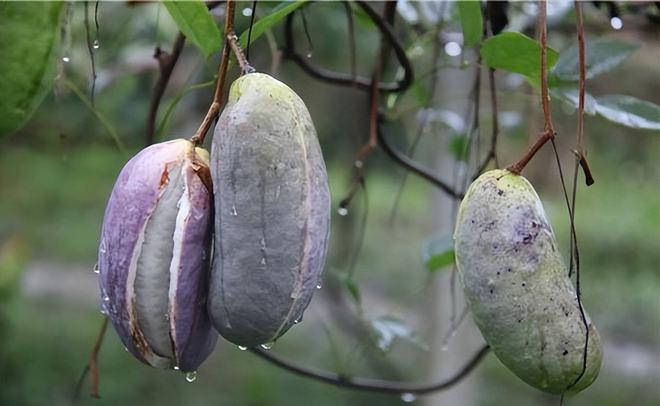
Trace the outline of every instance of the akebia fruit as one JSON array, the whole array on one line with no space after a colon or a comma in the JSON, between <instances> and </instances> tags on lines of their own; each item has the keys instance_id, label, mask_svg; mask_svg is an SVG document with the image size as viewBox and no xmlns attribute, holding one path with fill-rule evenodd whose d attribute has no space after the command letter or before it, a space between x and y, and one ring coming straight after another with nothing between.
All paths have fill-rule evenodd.
<instances>
[{"instance_id":1,"label":"akebia fruit","mask_svg":"<svg viewBox=\"0 0 660 406\"><path fill-rule=\"evenodd\" d=\"M212 327L206 310L212 230L212 189L208 164L208 153L186 140L180 139L150 146L141 151L124 166L113 188L105 213L98 256L102 311L109 317L121 340L131 354L147 364L161 368L177 368L183 371L194 371L205 359L215 346L217 334Z\"/></svg>"},{"instance_id":2,"label":"akebia fruit","mask_svg":"<svg viewBox=\"0 0 660 406\"><path fill-rule=\"evenodd\" d=\"M466 298L476 324L500 361L525 382L541 390L552 393L577 392L589 386L597 377L602 359L602 349L598 332L585 312L589 332L585 370L581 377L587 330L582 319L576 294L539 198L531 184L523 177L504 170L494 170L483 174L470 186L460 206L454 235L456 259Z\"/></svg>"},{"instance_id":3,"label":"akebia fruit","mask_svg":"<svg viewBox=\"0 0 660 406\"><path fill-rule=\"evenodd\" d=\"M215 202L215 236L213 265L210 282L209 309L213 323L222 336L240 346L252 347L274 341L300 319L320 280L328 243L330 219L330 196L326 170L315 130L306 106L297 94L284 84L266 74L249 73L232 82L227 103L214 132L211 154L211 171L213 179Z\"/></svg>"}]
</instances>

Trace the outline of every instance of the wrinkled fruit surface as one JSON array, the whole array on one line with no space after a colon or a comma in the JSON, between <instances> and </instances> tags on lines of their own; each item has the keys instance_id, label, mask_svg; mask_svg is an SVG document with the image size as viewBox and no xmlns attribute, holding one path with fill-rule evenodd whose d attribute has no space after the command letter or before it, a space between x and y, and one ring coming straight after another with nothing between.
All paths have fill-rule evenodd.
<instances>
[{"instance_id":1,"label":"wrinkled fruit surface","mask_svg":"<svg viewBox=\"0 0 660 406\"><path fill-rule=\"evenodd\" d=\"M215 346L217 334L212 327L206 310L211 242L212 197L207 152L186 140L181 139L153 145L141 151L124 166L113 189L105 212L98 258L103 313L107 314L128 351L143 362L158 368L178 368L183 371L194 371L206 358Z\"/></svg>"},{"instance_id":2,"label":"wrinkled fruit surface","mask_svg":"<svg viewBox=\"0 0 660 406\"><path fill-rule=\"evenodd\" d=\"M211 170L214 184L215 206L215 235L214 256L209 297L209 308L214 326L227 339L241 346L252 347L275 340L300 319L320 280L326 254L330 221L330 197L326 169L311 118L302 100L286 85L265 74L251 73L237 79L231 86L228 102L219 120L213 137Z\"/></svg>"},{"instance_id":3,"label":"wrinkled fruit surface","mask_svg":"<svg viewBox=\"0 0 660 406\"><path fill-rule=\"evenodd\" d=\"M524 178L504 170L493 170L482 175L472 183L460 207L454 236L456 259L465 294L476 324L500 361L525 382L541 390L552 393L577 392L589 386L597 377L603 357L599 334L585 312L589 334L586 369L584 375L575 383L582 371L586 332L579 308L576 294L558 249L554 234L546 218L540 199L530 183Z\"/></svg>"}]
</instances>

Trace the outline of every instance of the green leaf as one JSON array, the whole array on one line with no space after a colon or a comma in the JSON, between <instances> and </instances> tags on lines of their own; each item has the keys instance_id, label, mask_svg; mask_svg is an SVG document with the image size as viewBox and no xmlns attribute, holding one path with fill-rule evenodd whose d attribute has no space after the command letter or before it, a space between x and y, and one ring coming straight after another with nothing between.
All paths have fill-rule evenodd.
<instances>
[{"instance_id":1,"label":"green leaf","mask_svg":"<svg viewBox=\"0 0 660 406\"><path fill-rule=\"evenodd\" d=\"M586 79L592 78L599 74L612 69L618 65L627 58L630 54L639 49L639 45L605 38L585 43L585 75ZM559 80L568 81L579 81L578 56L578 45L576 44L562 52L552 72Z\"/></svg>"},{"instance_id":2,"label":"green leaf","mask_svg":"<svg viewBox=\"0 0 660 406\"><path fill-rule=\"evenodd\" d=\"M481 39L483 31L483 24L481 8L481 2L478 0L472 0L470 1L458 1L456 4L458 7L463 34L463 42L464 46L471 46L477 44Z\"/></svg>"},{"instance_id":3,"label":"green leaf","mask_svg":"<svg viewBox=\"0 0 660 406\"><path fill-rule=\"evenodd\" d=\"M452 235L444 235L442 236L435 237L428 241L424 249L424 255L423 255L426 266L429 271L433 272L454 264L454 243Z\"/></svg>"},{"instance_id":4,"label":"green leaf","mask_svg":"<svg viewBox=\"0 0 660 406\"><path fill-rule=\"evenodd\" d=\"M596 98L597 103L596 110L598 114L609 120L632 128L660 130L660 106L647 101L641 100L631 96L621 95L609 95Z\"/></svg>"},{"instance_id":5,"label":"green leaf","mask_svg":"<svg viewBox=\"0 0 660 406\"><path fill-rule=\"evenodd\" d=\"M551 96L564 102L576 109L578 108L579 98L579 93L577 87L571 87L561 86L563 87L550 88L550 92ZM596 115L597 100L590 94L585 91L585 98L584 113L591 115Z\"/></svg>"},{"instance_id":6,"label":"green leaf","mask_svg":"<svg viewBox=\"0 0 660 406\"><path fill-rule=\"evenodd\" d=\"M264 32L280 21L289 14L303 5L306 1L296 1L294 2L284 1L274 8L270 14L260 19L253 25L250 40L251 43L261 36ZM240 45L245 49L247 45L248 30L245 30L240 36Z\"/></svg>"},{"instance_id":7,"label":"green leaf","mask_svg":"<svg viewBox=\"0 0 660 406\"><path fill-rule=\"evenodd\" d=\"M371 321L371 327L376 339L376 344L381 351L386 352L390 350L395 339L398 338L403 339L425 350L428 350L428 346L421 341L410 327L400 319L390 316L383 316Z\"/></svg>"},{"instance_id":8,"label":"green leaf","mask_svg":"<svg viewBox=\"0 0 660 406\"><path fill-rule=\"evenodd\" d=\"M205 3L199 0L193 1L167 1L163 3L170 15L186 38L198 47L202 51L203 55L207 58L221 46L221 33L206 6Z\"/></svg>"},{"instance_id":9,"label":"green leaf","mask_svg":"<svg viewBox=\"0 0 660 406\"><path fill-rule=\"evenodd\" d=\"M533 84L538 86L540 83L540 58L541 48L538 42L518 32L504 32L485 40L481 48L481 55L487 65L493 68L518 73L524 76ZM557 60L559 53L548 46L547 51L547 68L550 69Z\"/></svg>"},{"instance_id":10,"label":"green leaf","mask_svg":"<svg viewBox=\"0 0 660 406\"><path fill-rule=\"evenodd\" d=\"M336 274L337 279L343 286L354 300L359 303L361 300L361 296L359 287L357 283L351 276L344 272Z\"/></svg>"},{"instance_id":11,"label":"green leaf","mask_svg":"<svg viewBox=\"0 0 660 406\"><path fill-rule=\"evenodd\" d=\"M1 2L0 10L0 134L12 132L22 128L42 102L52 87L55 75L57 47L59 36L58 29L63 2Z\"/></svg>"},{"instance_id":12,"label":"green leaf","mask_svg":"<svg viewBox=\"0 0 660 406\"><path fill-rule=\"evenodd\" d=\"M464 135L457 135L451 138L449 143L449 147L450 151L456 160L461 161L467 161L469 153L469 138Z\"/></svg>"}]
</instances>

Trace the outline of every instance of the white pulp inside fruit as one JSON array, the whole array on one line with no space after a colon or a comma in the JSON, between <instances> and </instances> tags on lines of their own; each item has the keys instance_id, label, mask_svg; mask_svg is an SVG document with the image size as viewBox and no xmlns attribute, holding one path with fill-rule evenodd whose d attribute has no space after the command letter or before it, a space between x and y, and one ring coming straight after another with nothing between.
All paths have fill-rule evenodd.
<instances>
[{"instance_id":1,"label":"white pulp inside fruit","mask_svg":"<svg viewBox=\"0 0 660 406\"><path fill-rule=\"evenodd\" d=\"M156 207L149 219L145 229L144 242L137 265L137 270L134 284L136 312L140 328L151 348L156 354L173 359L174 357L170 332L169 311L170 265L172 261L176 220L179 209L179 202L185 189L184 180L181 174L181 165L177 165L170 168L168 176L169 180L162 193Z\"/></svg>"}]
</instances>

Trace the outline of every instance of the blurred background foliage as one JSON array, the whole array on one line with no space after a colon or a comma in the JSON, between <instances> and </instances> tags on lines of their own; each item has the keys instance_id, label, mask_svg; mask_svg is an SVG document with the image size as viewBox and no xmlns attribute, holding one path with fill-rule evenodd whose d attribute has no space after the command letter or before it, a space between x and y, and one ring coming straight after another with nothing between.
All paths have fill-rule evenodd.
<instances>
[{"instance_id":1,"label":"blurred background foliage","mask_svg":"<svg viewBox=\"0 0 660 406\"><path fill-rule=\"evenodd\" d=\"M115 177L126 160L143 146L146 117L158 67L153 57L155 46L170 50L178 29L163 6L156 4L99 3L99 30L91 28L97 77L93 109L90 96L91 74L82 3L69 3L63 10L54 87L24 128L0 138L0 405L71 405L75 385L86 362L101 320L94 266L102 216ZM378 149L367 159L366 192L360 191L343 217L335 211L354 178L353 158L368 134L368 98L364 93L315 81L278 53L283 42L281 21L251 46L250 60L257 69L274 75L292 87L304 99L315 122L329 170L333 200L333 237L322 290L318 291L302 323L291 330L271 351L300 363L347 374L411 381L430 381L451 375L483 342L468 315L456 330L450 326L463 310L462 298L453 296L452 266L430 271L425 264L435 247L430 241L446 241L451 235L456 203L416 176L408 176ZM586 150L597 182L588 188L579 183L576 224L580 247L584 303L604 339L605 361L599 378L591 387L567 402L572 405L660 404L660 183L658 130L631 129L596 116L586 116ZM463 48L460 13L454 3L418 3L399 1L396 28L415 69L417 81L404 95L384 97L388 113L387 136L404 150L422 133L414 158L459 187L489 144L492 116L485 68L482 80L479 130L469 124L477 54L474 47ZM335 388L289 374L222 340L191 384L179 373L148 368L128 355L111 329L100 353L101 400L88 398L85 385L78 404L188 404L274 405L401 404L400 397ZM624 5L619 11L584 3L587 37L628 42L636 46L617 66L589 80L586 89L594 96L619 93L660 104L660 36L657 13L643 5ZM188 43L174 71L159 111L157 141L193 135L212 97L212 81L218 62L218 51L208 59ZM558 399L526 386L490 355L466 380L444 394L404 400L427 404L498 405L558 404ZM518 158L542 126L538 93L518 74L496 72L501 134L497 151L501 166ZM293 21L298 49L315 64L348 72L350 63L345 9L337 2L304 6L310 41L303 30L300 12ZM546 146L525 171L541 196L565 255L568 251L568 217L551 148ZM572 2L552 2L549 6L549 44L561 54L575 43ZM552 100L560 154L567 172L572 172L575 112L559 95ZM369 76L380 39L372 23L354 8L358 73ZM509 7L509 28L534 36L535 4L513 2ZM250 2L238 2L237 32L247 29ZM467 133L478 134L467 159L460 154ZM258 3L257 20L274 8L274 3ZM211 12L220 25L224 9L220 5ZM395 77L398 69L392 61L385 77ZM428 88L435 73L436 90Z\"/></svg>"}]
</instances>

